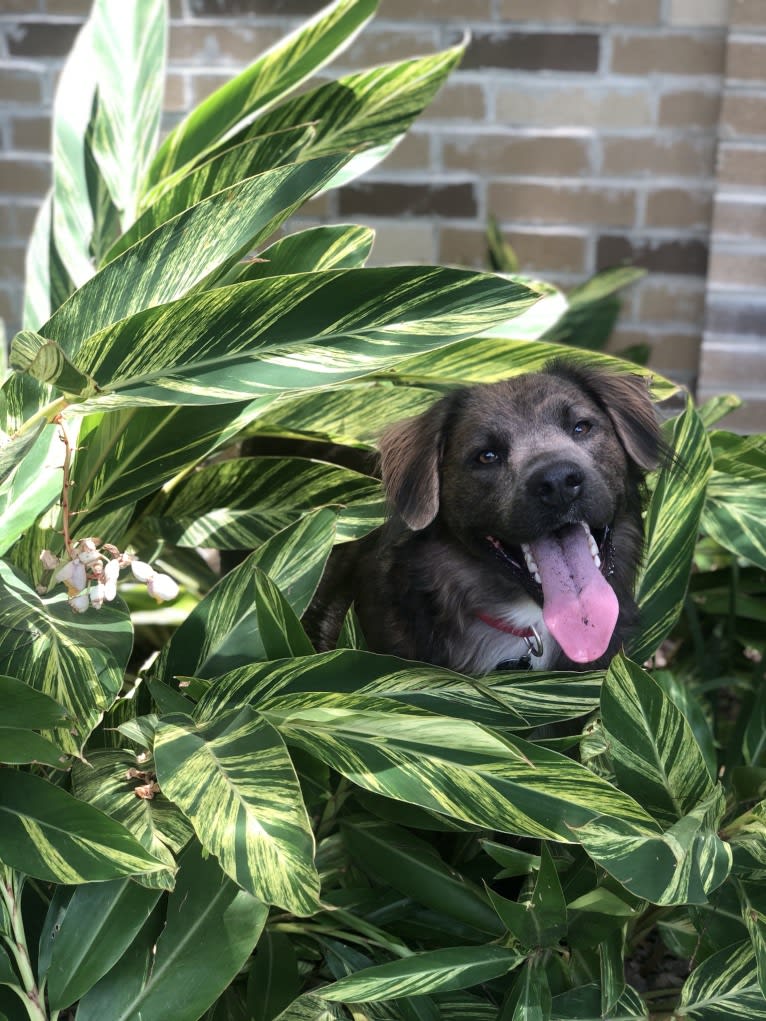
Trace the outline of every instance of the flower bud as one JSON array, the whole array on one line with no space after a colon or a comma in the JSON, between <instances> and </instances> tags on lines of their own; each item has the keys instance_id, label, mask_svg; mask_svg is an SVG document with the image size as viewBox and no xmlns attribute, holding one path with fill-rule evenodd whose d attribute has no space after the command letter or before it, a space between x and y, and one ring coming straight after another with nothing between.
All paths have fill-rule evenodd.
<instances>
[{"instance_id":1,"label":"flower bud","mask_svg":"<svg viewBox=\"0 0 766 1021\"><path fill-rule=\"evenodd\" d=\"M70 596L68 602L73 611L77 613L82 613L86 611L89 605L89 597L87 592L82 592L78 594Z\"/></svg>"},{"instance_id":2,"label":"flower bud","mask_svg":"<svg viewBox=\"0 0 766 1021\"><path fill-rule=\"evenodd\" d=\"M155 573L153 568L150 565L139 560L133 560L130 565L133 575L138 582L146 583L153 577Z\"/></svg>"},{"instance_id":3,"label":"flower bud","mask_svg":"<svg viewBox=\"0 0 766 1021\"><path fill-rule=\"evenodd\" d=\"M147 582L147 589L150 595L159 602L168 601L175 599L179 592L179 586L170 576L160 573L154 573Z\"/></svg>"},{"instance_id":4,"label":"flower bud","mask_svg":"<svg viewBox=\"0 0 766 1021\"><path fill-rule=\"evenodd\" d=\"M52 553L52 551L46 549L41 552L39 558L42 565L45 570L52 570L58 567L60 563L59 557Z\"/></svg>"},{"instance_id":5,"label":"flower bud","mask_svg":"<svg viewBox=\"0 0 766 1021\"><path fill-rule=\"evenodd\" d=\"M104 582L104 597L106 601L112 601L116 596L116 587L119 576L120 566L118 559L112 559L107 562L104 568L103 574Z\"/></svg>"},{"instance_id":6,"label":"flower bud","mask_svg":"<svg viewBox=\"0 0 766 1021\"><path fill-rule=\"evenodd\" d=\"M90 602L94 609L100 609L103 604L105 597L105 586L102 582L98 581L91 584L89 591Z\"/></svg>"}]
</instances>

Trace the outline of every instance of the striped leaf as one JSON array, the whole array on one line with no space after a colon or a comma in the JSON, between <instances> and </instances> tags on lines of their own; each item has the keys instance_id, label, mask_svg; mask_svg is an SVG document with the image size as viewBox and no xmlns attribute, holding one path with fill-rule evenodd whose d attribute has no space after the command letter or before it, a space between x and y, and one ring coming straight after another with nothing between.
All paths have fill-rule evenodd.
<instances>
[{"instance_id":1,"label":"striped leaf","mask_svg":"<svg viewBox=\"0 0 766 1021\"><path fill-rule=\"evenodd\" d=\"M93 58L98 90L98 103L92 142L95 160L124 225L130 224L135 218L140 183L144 177L158 138L162 108L167 19L165 0L144 0L139 4L116 4L107 0L96 0L92 14Z\"/></svg>"},{"instance_id":2,"label":"striped leaf","mask_svg":"<svg viewBox=\"0 0 766 1021\"><path fill-rule=\"evenodd\" d=\"M760 480L713 471L707 489L707 496L702 516L702 530L726 549L762 569L766 568L766 522L764 518L763 509L766 504L766 479Z\"/></svg>"},{"instance_id":3,"label":"striped leaf","mask_svg":"<svg viewBox=\"0 0 766 1021\"><path fill-rule=\"evenodd\" d=\"M641 628L627 649L632 659L640 662L652 655L678 619L686 597L688 582L712 460L709 442L699 417L690 400L685 411L666 426L666 437L678 460L659 473L646 515L645 526L646 541L642 569L637 586L637 599L641 613Z\"/></svg>"},{"instance_id":4,"label":"striped leaf","mask_svg":"<svg viewBox=\"0 0 766 1021\"><path fill-rule=\"evenodd\" d=\"M526 962L518 986L519 995L511 1021L548 1021L551 1017L551 996L544 961L532 958Z\"/></svg>"},{"instance_id":5,"label":"striped leaf","mask_svg":"<svg viewBox=\"0 0 766 1021\"><path fill-rule=\"evenodd\" d=\"M222 549L252 549L307 512L323 506L334 506L340 509L337 525L338 539L358 538L383 521L384 506L378 481L348 469L302 458L263 457L234 459L207 466L192 474L186 482L176 488L158 515L147 519L146 525L152 532L177 545L211 547Z\"/></svg>"},{"instance_id":6,"label":"striped leaf","mask_svg":"<svg viewBox=\"0 0 766 1021\"><path fill-rule=\"evenodd\" d=\"M351 1003L394 999L466 988L486 982L511 972L524 961L524 957L514 951L495 946L478 947L453 947L417 953L400 961L393 961L365 969L320 989L319 994L326 1000Z\"/></svg>"},{"instance_id":7,"label":"striped leaf","mask_svg":"<svg viewBox=\"0 0 766 1021\"><path fill-rule=\"evenodd\" d=\"M212 678L236 666L251 662L262 655L264 650L259 634L252 571L254 565L267 573L287 598L292 608L300 617L312 597L332 546L334 531L334 513L328 510L321 510L298 521L270 539L218 583L187 617L163 651L153 672L154 677L165 678L181 675Z\"/></svg>"},{"instance_id":8,"label":"striped leaf","mask_svg":"<svg viewBox=\"0 0 766 1021\"><path fill-rule=\"evenodd\" d=\"M56 934L46 978L49 1003L52 1010L59 1010L78 1000L116 963L145 923L160 896L160 891L146 890L127 878L104 883L82 885L75 890Z\"/></svg>"},{"instance_id":9,"label":"striped leaf","mask_svg":"<svg viewBox=\"0 0 766 1021\"><path fill-rule=\"evenodd\" d=\"M32 231L25 254L23 328L35 330L50 317L52 309L51 264L50 251L52 243L52 213L53 193L51 188L45 197L36 214Z\"/></svg>"},{"instance_id":10,"label":"striped leaf","mask_svg":"<svg viewBox=\"0 0 766 1021\"><path fill-rule=\"evenodd\" d=\"M104 749L88 752L88 764L76 763L72 770L73 790L77 797L106 813L124 826L164 866L163 870L141 878L141 884L152 888L173 889L176 866L175 855L185 846L192 834L192 828L181 811L161 794L151 798L143 798L136 795L135 788L148 782L153 769L151 761L146 760L139 764L134 754L126 749L112 750ZM146 775L130 779L130 770L142 770Z\"/></svg>"},{"instance_id":11,"label":"striped leaf","mask_svg":"<svg viewBox=\"0 0 766 1021\"><path fill-rule=\"evenodd\" d=\"M230 139L238 125L251 120L321 68L349 44L376 10L376 0L336 0L265 53L234 79L213 93L168 134L154 159L147 176L147 186L155 185L174 171L200 159L201 155L222 139ZM306 123L312 118L304 118L302 123Z\"/></svg>"},{"instance_id":12,"label":"striped leaf","mask_svg":"<svg viewBox=\"0 0 766 1021\"><path fill-rule=\"evenodd\" d=\"M49 426L36 435L32 434L32 442L0 486L0 555L5 554L17 540L54 502L60 495L63 482L61 467L63 463L63 447L56 428Z\"/></svg>"},{"instance_id":13,"label":"striped leaf","mask_svg":"<svg viewBox=\"0 0 766 1021\"><path fill-rule=\"evenodd\" d=\"M78 617L71 609L64 592L41 598L7 563L0 561L0 610L4 623L0 636L0 660L5 671L52 698L64 708L71 718L71 726L51 736L68 753L79 755L85 740L115 699L123 684L123 671L132 647L132 631L128 614L114 604L97 611L90 609Z\"/></svg>"},{"instance_id":14,"label":"striped leaf","mask_svg":"<svg viewBox=\"0 0 766 1021\"><path fill-rule=\"evenodd\" d=\"M715 786L693 732L682 713L652 678L635 663L619 656L613 660L605 678L601 699L601 716L619 787L633 796L664 826L669 827L694 809L697 804L711 795Z\"/></svg>"},{"instance_id":15,"label":"striped leaf","mask_svg":"<svg viewBox=\"0 0 766 1021\"><path fill-rule=\"evenodd\" d=\"M119 322L148 308L179 299L215 271L242 256L258 239L268 237L287 216L321 186L347 157L329 156L297 165L280 167L241 182L207 198L177 216L106 265L74 294L38 331L47 339L57 341L83 372L89 372L83 366L100 362L89 336L113 323L118 325L97 343L118 346L109 356L120 360L127 352L119 343ZM170 337L164 341L175 348ZM102 373L98 381L106 381Z\"/></svg>"},{"instance_id":16,"label":"striped leaf","mask_svg":"<svg viewBox=\"0 0 766 1021\"><path fill-rule=\"evenodd\" d=\"M679 1018L693 1018L697 1021L730 1021L738 1017L746 1021L759 1021L766 1018L766 1001L759 985L755 958L751 944L747 942L723 949L709 957L691 973L682 990L681 998L676 1014Z\"/></svg>"},{"instance_id":17,"label":"striped leaf","mask_svg":"<svg viewBox=\"0 0 766 1021\"><path fill-rule=\"evenodd\" d=\"M310 228L285 236L259 253L259 258L233 271L227 282L242 282L269 276L363 267L370 253L374 238L374 231L370 228L354 225L335 225Z\"/></svg>"},{"instance_id":18,"label":"striped leaf","mask_svg":"<svg viewBox=\"0 0 766 1021\"><path fill-rule=\"evenodd\" d=\"M93 807L78 800L63 790L34 775L17 770L0 769L0 860L27 875L47 881L72 885L155 871L163 867L124 827Z\"/></svg>"},{"instance_id":19,"label":"striped leaf","mask_svg":"<svg viewBox=\"0 0 766 1021\"><path fill-rule=\"evenodd\" d=\"M260 664L249 663L218 678L214 687L200 701L198 711L205 718L244 704L267 705L270 700L287 694L317 691L344 693L362 692L371 695L390 698L434 713L501 728L522 729L575 719L595 709L599 703L602 676L600 672L577 674L558 674L496 673L480 679L470 678L440 668L414 664L395 658L346 648L314 656Z\"/></svg>"},{"instance_id":20,"label":"striped leaf","mask_svg":"<svg viewBox=\"0 0 766 1021\"><path fill-rule=\"evenodd\" d=\"M125 318L82 341L77 356L78 369L94 378L103 392L83 408L149 403L215 403L328 385L392 366L415 350L433 349L482 329L531 305L538 297L522 285L482 273L433 267L396 267L334 271L271 278L223 287ZM99 274L118 266L119 258ZM142 243L120 258L128 258Z\"/></svg>"},{"instance_id":21,"label":"striped leaf","mask_svg":"<svg viewBox=\"0 0 766 1021\"><path fill-rule=\"evenodd\" d=\"M183 856L176 888L167 900L167 920L163 926L161 917L151 916L149 922L113 969L84 996L76 1009L79 1021L166 1021L171 1014L174 1021L197 1021L240 972L258 941L266 921L269 909L223 874L214 857L203 856L197 845L192 845Z\"/></svg>"},{"instance_id":22,"label":"striped leaf","mask_svg":"<svg viewBox=\"0 0 766 1021\"><path fill-rule=\"evenodd\" d=\"M179 717L159 721L154 748L159 783L164 794L175 802L190 819L204 848L216 855L223 870L243 888L266 903L275 904L301 916L314 913L318 908L319 878L313 863L314 843L297 776L279 733L252 709L246 707L206 725L195 726L190 719Z\"/></svg>"},{"instance_id":23,"label":"striped leaf","mask_svg":"<svg viewBox=\"0 0 766 1021\"><path fill-rule=\"evenodd\" d=\"M706 904L709 894L723 883L731 869L732 855L730 847L719 838L717 833L725 807L725 798L721 789L717 786L706 800L702 802L660 836L648 833L638 834L622 822L592 821L576 830L577 838L591 857L634 895L657 904Z\"/></svg>"},{"instance_id":24,"label":"striped leaf","mask_svg":"<svg viewBox=\"0 0 766 1021\"><path fill-rule=\"evenodd\" d=\"M535 883L528 897L517 901L510 900L490 890L488 895L492 904L507 930L525 947L532 949L539 947L555 948L566 935L567 925L567 905L554 862L547 845L543 842L539 867Z\"/></svg>"},{"instance_id":25,"label":"striped leaf","mask_svg":"<svg viewBox=\"0 0 766 1021\"><path fill-rule=\"evenodd\" d=\"M276 1017L273 1021L336 1021L343 1016L339 1008L335 1008L334 1004L325 1002L317 993L306 993L295 1000Z\"/></svg>"},{"instance_id":26,"label":"striped leaf","mask_svg":"<svg viewBox=\"0 0 766 1021\"><path fill-rule=\"evenodd\" d=\"M431 715L371 696L304 693L273 700L264 712L290 743L297 745L365 789L478 825L522 835L572 842L585 823L599 818L606 827L617 820L635 832L657 832L651 818L636 802L565 756L514 738L501 737L473 723Z\"/></svg>"},{"instance_id":27,"label":"striped leaf","mask_svg":"<svg viewBox=\"0 0 766 1021\"><path fill-rule=\"evenodd\" d=\"M743 919L749 934L756 960L756 965L759 984L762 994L766 997L766 903L763 896L761 884L756 883L739 882L736 887L740 899Z\"/></svg>"},{"instance_id":28,"label":"striped leaf","mask_svg":"<svg viewBox=\"0 0 766 1021\"><path fill-rule=\"evenodd\" d=\"M279 166L294 162L291 158L313 134L314 130L309 124L272 133L226 149L220 154L185 174L180 174L177 183L164 185L162 194L118 239L107 252L103 262L109 262L174 217L216 193Z\"/></svg>"}]
</instances>

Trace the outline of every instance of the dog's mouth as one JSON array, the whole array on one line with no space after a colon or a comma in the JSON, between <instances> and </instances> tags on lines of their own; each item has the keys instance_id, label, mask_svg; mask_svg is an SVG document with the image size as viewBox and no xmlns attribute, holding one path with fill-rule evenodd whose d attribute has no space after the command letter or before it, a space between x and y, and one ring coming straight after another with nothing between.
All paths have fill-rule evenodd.
<instances>
[{"instance_id":1,"label":"dog's mouth","mask_svg":"<svg viewBox=\"0 0 766 1021\"><path fill-rule=\"evenodd\" d=\"M510 547L492 535L485 537L493 551L521 582L526 590L543 607L543 619L548 629L570 659L579 663L593 662L605 653L612 636L619 611L617 596L604 575L611 572L614 553L610 528L592 530L584 521L573 525L567 525L527 543Z\"/></svg>"}]
</instances>

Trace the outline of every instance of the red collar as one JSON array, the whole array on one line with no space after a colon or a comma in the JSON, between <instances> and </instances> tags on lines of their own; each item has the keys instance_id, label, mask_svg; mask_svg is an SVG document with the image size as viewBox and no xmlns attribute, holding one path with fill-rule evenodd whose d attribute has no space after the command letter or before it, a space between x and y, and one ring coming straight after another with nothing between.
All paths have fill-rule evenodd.
<instances>
[{"instance_id":1,"label":"red collar","mask_svg":"<svg viewBox=\"0 0 766 1021\"><path fill-rule=\"evenodd\" d=\"M500 619L496 618L484 613L476 613L477 618L487 625L502 632L519 638L528 639L538 638L533 628L516 628Z\"/></svg>"}]
</instances>

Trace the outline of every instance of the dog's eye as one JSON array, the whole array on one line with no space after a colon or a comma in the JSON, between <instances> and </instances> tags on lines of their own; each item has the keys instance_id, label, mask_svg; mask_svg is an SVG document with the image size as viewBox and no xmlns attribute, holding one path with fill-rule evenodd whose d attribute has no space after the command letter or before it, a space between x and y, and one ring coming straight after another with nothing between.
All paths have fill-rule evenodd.
<instances>
[{"instance_id":1,"label":"dog's eye","mask_svg":"<svg viewBox=\"0 0 766 1021\"><path fill-rule=\"evenodd\" d=\"M586 420L579 420L574 426L571 433L576 437L581 437L586 435L592 430L592 423Z\"/></svg>"},{"instance_id":2,"label":"dog's eye","mask_svg":"<svg viewBox=\"0 0 766 1021\"><path fill-rule=\"evenodd\" d=\"M498 463L500 460L500 456L495 450L485 450L478 454L476 459L480 464L487 465Z\"/></svg>"}]
</instances>

